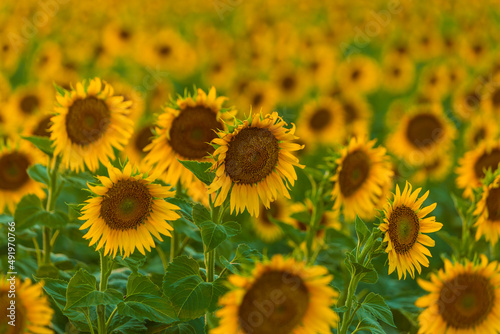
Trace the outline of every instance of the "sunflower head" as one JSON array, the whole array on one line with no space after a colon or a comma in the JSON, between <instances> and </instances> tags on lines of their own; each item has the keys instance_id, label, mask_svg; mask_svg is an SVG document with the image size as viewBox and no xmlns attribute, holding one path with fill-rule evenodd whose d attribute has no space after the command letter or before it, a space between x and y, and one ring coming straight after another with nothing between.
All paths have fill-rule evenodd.
<instances>
[{"instance_id":1,"label":"sunflower head","mask_svg":"<svg viewBox=\"0 0 500 334\"><path fill-rule=\"evenodd\" d=\"M55 109L56 115L52 117L50 131L55 148L54 153L61 155L63 164L72 170L81 171L86 165L92 172L98 168L99 162L106 164L109 160L113 160L115 156L113 148L122 150L132 133L133 129L132 121L127 117L131 101L124 102L123 96L114 96L113 87L96 77L87 84L83 83L77 83L76 88L69 91L60 90L56 97L58 105Z\"/></svg>"},{"instance_id":2,"label":"sunflower head","mask_svg":"<svg viewBox=\"0 0 500 334\"><path fill-rule=\"evenodd\" d=\"M386 253L388 253L389 261L389 275L396 269L397 269L399 279L405 278L408 271L413 279L415 267L420 274L421 266L428 267L429 262L425 255L431 256L430 252L425 246L433 247L436 242L424 233L428 233L435 232L441 229L442 224L435 221L435 217L425 217L436 208L436 203L422 208L422 205L428 196L428 191L418 199L421 187L412 192L412 186L407 182L403 192L401 192L399 186L396 186L396 192L393 201L388 201L383 211L383 221L379 226L380 230L386 234L383 241L387 243Z\"/></svg>"},{"instance_id":3,"label":"sunflower head","mask_svg":"<svg viewBox=\"0 0 500 334\"><path fill-rule=\"evenodd\" d=\"M27 333L36 334L44 334L55 333L47 327L50 326L54 312L51 308L49 300L43 293L43 285L39 283L32 284L31 279L26 279L23 283L17 278L14 280L8 279L8 276L0 275L0 332L7 334ZM15 326L8 324L11 319L7 317L10 313L9 308L13 299L15 302ZM15 286L15 296L12 300L12 285Z\"/></svg>"},{"instance_id":4,"label":"sunflower head","mask_svg":"<svg viewBox=\"0 0 500 334\"><path fill-rule=\"evenodd\" d=\"M338 316L330 307L335 304L339 294L328 285L332 278L324 267L316 266L308 267L302 262L297 262L292 259L285 259L280 255L275 255L272 259L262 263L258 263L250 276L232 275L229 279L233 289L220 299L221 309L215 314L221 318L219 327L213 330L213 334L223 334L227 333L244 334L256 333L267 334L286 333L299 334L328 333L338 322Z\"/></svg>"},{"instance_id":5,"label":"sunflower head","mask_svg":"<svg viewBox=\"0 0 500 334\"><path fill-rule=\"evenodd\" d=\"M422 164L431 162L438 156L450 148L453 139L455 138L456 130L443 113L442 108L436 104L423 104L415 106L411 109L403 116L394 133L388 138L387 143L388 148L395 154L413 166L418 166Z\"/></svg>"},{"instance_id":6,"label":"sunflower head","mask_svg":"<svg viewBox=\"0 0 500 334\"><path fill-rule=\"evenodd\" d=\"M482 236L494 246L500 237L500 175L496 174L497 176L490 175L495 179L489 184L483 185L482 190L481 198L476 205L474 214L477 218L475 225L477 227L476 236L476 240L479 240ZM488 178L484 178L486 183Z\"/></svg>"},{"instance_id":7,"label":"sunflower head","mask_svg":"<svg viewBox=\"0 0 500 334\"><path fill-rule=\"evenodd\" d=\"M217 137L212 142L215 148L212 169L216 172L216 176L209 188L209 193L218 192L215 206L221 205L231 190L230 204L232 213L236 208L236 213L243 212L246 208L252 216L259 216L259 197L266 208L270 208L270 202L276 200L280 194L290 199L288 191L289 185L293 186L297 176L293 166L303 167L291 153L304 147L292 141L298 138L294 135L295 127L291 129L284 128L287 124L274 112L265 116L258 114L251 116L236 127L230 132L219 132Z\"/></svg>"},{"instance_id":8,"label":"sunflower head","mask_svg":"<svg viewBox=\"0 0 500 334\"><path fill-rule=\"evenodd\" d=\"M125 257L133 253L136 247L142 254L146 254L144 249L151 251L151 247L155 247L153 236L162 241L160 234L170 236L171 226L166 222L175 220L180 217L175 211L178 207L164 200L174 196L169 188L153 183L156 177L144 175L127 163L122 170L111 166L108 167L108 177L98 176L99 184L88 186L93 195L86 203L82 210L82 216L78 219L86 221L80 228L81 230L89 228L88 232L82 237L86 239L91 239L90 246L98 242L96 251L104 247L104 255L111 254L114 258L118 251Z\"/></svg>"},{"instance_id":9,"label":"sunflower head","mask_svg":"<svg viewBox=\"0 0 500 334\"><path fill-rule=\"evenodd\" d=\"M145 163L159 173L165 182L174 185L180 180L186 188L198 180L177 160L209 161L209 157L214 151L213 147L209 144L212 139L216 138L216 131L224 130L233 118L234 110L222 109L222 105L227 98L222 96L217 97L215 88L213 86L208 94L199 88L193 97L187 93L185 97L179 97L175 103L165 108L164 112L158 118L154 131L156 135L150 144L145 147L144 151L148 152L145 158Z\"/></svg>"},{"instance_id":10,"label":"sunflower head","mask_svg":"<svg viewBox=\"0 0 500 334\"><path fill-rule=\"evenodd\" d=\"M341 157L336 161L337 167L335 174L331 180L335 182L332 192L332 196L335 200L334 209L338 210L342 209L345 218L350 221L354 220L356 214L363 218L367 219L374 218L376 206L382 193L384 186L390 183L393 175L393 171L387 154L385 148L381 147L374 148L375 140L367 142L363 139L352 138L347 146L342 150Z\"/></svg>"},{"instance_id":11,"label":"sunflower head","mask_svg":"<svg viewBox=\"0 0 500 334\"><path fill-rule=\"evenodd\" d=\"M43 162L43 156L39 151L34 149L25 141L18 143L7 141L6 144L0 143L0 210L4 210L6 206L12 214L16 205L24 195L30 194L34 194L41 198L45 198L45 192L43 191L42 184L31 179L27 172L27 169L37 163Z\"/></svg>"},{"instance_id":12,"label":"sunflower head","mask_svg":"<svg viewBox=\"0 0 500 334\"><path fill-rule=\"evenodd\" d=\"M463 196L467 198L473 198L473 189L480 187L481 183L485 176L487 171L495 172L498 168L500 163L500 141L496 140L492 141L485 141L477 147L465 153L465 155L458 162L459 165L456 169L457 178L456 183L458 188L464 189Z\"/></svg>"},{"instance_id":13,"label":"sunflower head","mask_svg":"<svg viewBox=\"0 0 500 334\"><path fill-rule=\"evenodd\" d=\"M457 262L453 263L446 259L444 265L444 270L440 269L437 274L431 274L431 281L426 281L421 279L417 280L418 284L429 293L416 301L415 305L424 309L418 319L421 333L425 334L458 333L495 333L500 332L500 324L497 319L500 311L500 273L497 261L489 262L485 255L481 255L481 263L475 264L467 259L463 264Z\"/></svg>"}]
</instances>

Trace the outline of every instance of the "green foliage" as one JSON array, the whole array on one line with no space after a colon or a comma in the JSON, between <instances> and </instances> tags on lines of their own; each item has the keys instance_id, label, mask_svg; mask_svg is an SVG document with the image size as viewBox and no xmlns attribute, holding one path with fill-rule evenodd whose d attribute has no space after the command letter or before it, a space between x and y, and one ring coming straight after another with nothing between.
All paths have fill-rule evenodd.
<instances>
[{"instance_id":1,"label":"green foliage","mask_svg":"<svg viewBox=\"0 0 500 334\"><path fill-rule=\"evenodd\" d=\"M118 291L114 289L108 289L105 291L98 291L96 288L96 278L85 270L81 268L71 279L68 284L66 294L66 301L65 310L76 308L88 307L100 305L115 305L122 301L122 294Z\"/></svg>"},{"instance_id":2,"label":"green foliage","mask_svg":"<svg viewBox=\"0 0 500 334\"><path fill-rule=\"evenodd\" d=\"M21 138L25 139L33 144L44 153L49 156L52 157L54 152L53 143L51 139L47 137L31 136L25 137L27 136L21 136Z\"/></svg>"},{"instance_id":3,"label":"green foliage","mask_svg":"<svg viewBox=\"0 0 500 334\"><path fill-rule=\"evenodd\" d=\"M141 321L148 320L168 324L179 321L170 302L165 298L161 296L161 291L148 277L134 273L130 275L127 284L127 294L123 301L118 304L118 313L121 315L135 318Z\"/></svg>"},{"instance_id":4,"label":"green foliage","mask_svg":"<svg viewBox=\"0 0 500 334\"><path fill-rule=\"evenodd\" d=\"M180 163L189 170L201 181L207 185L210 185L213 181L215 177L215 173L209 171L212 165L210 162L203 162L184 160L179 160Z\"/></svg>"},{"instance_id":5,"label":"green foliage","mask_svg":"<svg viewBox=\"0 0 500 334\"><path fill-rule=\"evenodd\" d=\"M67 214L58 210L53 212L45 210L42 206L41 200L35 195L30 194L23 197L17 206L14 216L16 223L16 229L20 231L21 230L30 228L36 225L54 228L59 228L65 226L69 221Z\"/></svg>"},{"instance_id":6,"label":"green foliage","mask_svg":"<svg viewBox=\"0 0 500 334\"><path fill-rule=\"evenodd\" d=\"M216 308L218 299L227 289L223 284L222 280L218 279L213 282L205 282L200 273L200 269L198 263L193 259L186 256L181 256L176 258L168 265L163 284L163 293L170 301L175 311L176 316L183 321L195 319L203 315L208 311L212 311Z\"/></svg>"},{"instance_id":7,"label":"green foliage","mask_svg":"<svg viewBox=\"0 0 500 334\"><path fill-rule=\"evenodd\" d=\"M241 229L240 225L236 222L231 221L220 224L216 224L211 221L205 221L199 225L201 232L203 242L206 248L204 252L208 252L214 249L224 241L229 238L233 237L239 233Z\"/></svg>"}]
</instances>

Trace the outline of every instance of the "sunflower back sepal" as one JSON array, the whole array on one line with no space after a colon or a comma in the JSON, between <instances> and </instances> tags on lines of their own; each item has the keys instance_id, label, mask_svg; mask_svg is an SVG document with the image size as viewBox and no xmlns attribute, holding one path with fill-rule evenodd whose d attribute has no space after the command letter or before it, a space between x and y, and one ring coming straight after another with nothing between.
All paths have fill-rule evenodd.
<instances>
[{"instance_id":1,"label":"sunflower back sepal","mask_svg":"<svg viewBox=\"0 0 500 334\"><path fill-rule=\"evenodd\" d=\"M20 137L30 142L34 145L40 150L47 155L51 157L52 157L54 153L53 142L50 138L45 137L33 136L22 136Z\"/></svg>"},{"instance_id":2,"label":"sunflower back sepal","mask_svg":"<svg viewBox=\"0 0 500 334\"><path fill-rule=\"evenodd\" d=\"M211 172L210 169L213 165L209 162L202 162L187 160L178 160L181 164L190 171L201 181L207 185L210 185L213 181L215 177L215 173Z\"/></svg>"}]
</instances>

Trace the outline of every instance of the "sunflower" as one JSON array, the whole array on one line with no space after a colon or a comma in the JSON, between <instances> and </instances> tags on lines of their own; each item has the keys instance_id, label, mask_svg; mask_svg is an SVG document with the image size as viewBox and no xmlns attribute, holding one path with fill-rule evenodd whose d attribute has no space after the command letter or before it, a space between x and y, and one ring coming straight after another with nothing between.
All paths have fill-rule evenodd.
<instances>
[{"instance_id":1,"label":"sunflower","mask_svg":"<svg viewBox=\"0 0 500 334\"><path fill-rule=\"evenodd\" d=\"M12 214L16 205L22 197L28 194L34 194L41 198L45 198L45 192L43 191L42 184L35 181L28 176L27 169L37 163L41 163L43 160L42 154L37 150L33 149L31 145L25 141L15 144L9 140L6 144L0 143L0 211L2 211L7 207Z\"/></svg>"},{"instance_id":2,"label":"sunflower","mask_svg":"<svg viewBox=\"0 0 500 334\"><path fill-rule=\"evenodd\" d=\"M270 260L257 264L250 277L235 275L229 276L229 281L232 286L232 290L222 297L219 302L222 308L215 313L220 319L219 326L210 332L214 334L247 334L254 333L267 334L282 333L299 334L329 333L334 326L338 323L339 317L331 308L336 302L338 294L329 284L332 279L326 268L319 266L306 267L304 262L297 262L292 259L284 259L279 253Z\"/></svg>"},{"instance_id":3,"label":"sunflower","mask_svg":"<svg viewBox=\"0 0 500 334\"><path fill-rule=\"evenodd\" d=\"M62 63L62 53L59 45L55 43L51 42L45 42L40 48L37 52L34 57L35 58L32 65L32 70L37 77L45 81L53 80L52 79L56 73L60 68L60 64Z\"/></svg>"},{"instance_id":4,"label":"sunflower","mask_svg":"<svg viewBox=\"0 0 500 334\"><path fill-rule=\"evenodd\" d=\"M407 182L402 194L398 185L396 185L396 193L393 201L387 201L383 211L383 223L379 224L379 229L386 234L383 241L388 243L385 251L388 253L389 263L389 275L397 268L399 280L404 275L405 280L408 271L413 279L415 267L420 274L422 265L428 268L429 262L425 255L431 256L430 252L425 246L433 247L435 244L434 240L424 233L429 233L439 231L443 225L435 221L435 217L424 217L434 210L436 203L423 208L421 206L428 196L429 190L421 197L417 199L420 192L421 188L416 189L413 193L411 185Z\"/></svg>"},{"instance_id":5,"label":"sunflower","mask_svg":"<svg viewBox=\"0 0 500 334\"><path fill-rule=\"evenodd\" d=\"M414 175L412 175L412 181L417 184L422 184L429 181L437 182L442 181L448 176L451 167L453 163L453 155L449 152L445 152L438 156L433 160L418 167L418 168Z\"/></svg>"},{"instance_id":6,"label":"sunflower","mask_svg":"<svg viewBox=\"0 0 500 334\"><path fill-rule=\"evenodd\" d=\"M235 93L234 99L237 110L248 110L250 107L253 113L258 113L262 110L272 110L275 106L278 100L277 101L278 94L275 87L270 82L261 80L251 80L244 88L244 93ZM243 114L237 116L244 118Z\"/></svg>"},{"instance_id":7,"label":"sunflower","mask_svg":"<svg viewBox=\"0 0 500 334\"><path fill-rule=\"evenodd\" d=\"M51 308L49 300L43 293L43 284L39 283L32 284L31 279L25 279L22 283L17 277L12 281L6 276L0 275L0 332L7 334L16 334L20 333L33 334L50 334L55 332L47 327L51 325L54 312ZM9 309L13 300L15 303L15 327L7 323L12 320L8 316L12 313ZM15 289L15 297L11 298L12 289ZM15 287L10 288L13 284Z\"/></svg>"},{"instance_id":8,"label":"sunflower","mask_svg":"<svg viewBox=\"0 0 500 334\"><path fill-rule=\"evenodd\" d=\"M495 178L491 184L483 186L481 198L477 204L474 213L475 216L477 216L477 220L474 226L477 227L476 236L476 240L479 240L482 236L494 246L498 240L500 233L500 187L499 189L500 181L500 175Z\"/></svg>"},{"instance_id":9,"label":"sunflower","mask_svg":"<svg viewBox=\"0 0 500 334\"><path fill-rule=\"evenodd\" d=\"M306 94L309 90L310 86L310 80L304 74L304 69L299 67L295 67L289 64L282 64L275 69L272 75L272 79L275 89L278 94L278 99L282 104L291 105L298 103Z\"/></svg>"},{"instance_id":10,"label":"sunflower","mask_svg":"<svg viewBox=\"0 0 500 334\"><path fill-rule=\"evenodd\" d=\"M373 218L375 213L375 205L385 185L390 182L393 175L393 171L385 148L381 147L374 148L376 140L366 142L364 139L352 138L347 146L341 150L341 157L336 160L337 168L335 174L331 179L334 183L332 192L332 196L335 201L334 210L339 210L342 208L346 221L353 221L357 215L366 219Z\"/></svg>"},{"instance_id":11,"label":"sunflower","mask_svg":"<svg viewBox=\"0 0 500 334\"><path fill-rule=\"evenodd\" d=\"M164 112L158 118L155 129L156 137L143 150L147 152L145 163L161 173L161 178L174 187L180 179L185 188L189 188L194 182L201 182L177 160L209 161L209 155L215 151L209 144L212 139L216 138L216 131L225 129L225 123L231 121L233 113L222 109L222 105L227 98L222 96L217 97L215 88L213 86L207 94L199 88L193 97L189 96L178 99L175 105L166 107Z\"/></svg>"},{"instance_id":12,"label":"sunflower","mask_svg":"<svg viewBox=\"0 0 500 334\"><path fill-rule=\"evenodd\" d=\"M488 40L488 36L482 32L477 31L470 33L465 37L460 49L460 54L467 64L472 66L476 66L476 64L481 64L490 53L491 46Z\"/></svg>"},{"instance_id":13,"label":"sunflower","mask_svg":"<svg viewBox=\"0 0 500 334\"><path fill-rule=\"evenodd\" d=\"M322 44L313 47L311 52L303 52L305 67L305 71L307 75L311 77L312 84L320 88L328 87L331 84L334 77L334 72L336 64L336 58L337 56L333 48L326 45Z\"/></svg>"},{"instance_id":14,"label":"sunflower","mask_svg":"<svg viewBox=\"0 0 500 334\"><path fill-rule=\"evenodd\" d=\"M373 112L370 105L363 96L351 93L344 93L339 97L344 113L344 119L346 127L346 139L349 140L351 136L359 137L368 136Z\"/></svg>"},{"instance_id":15,"label":"sunflower","mask_svg":"<svg viewBox=\"0 0 500 334\"><path fill-rule=\"evenodd\" d=\"M124 22L115 22L113 21L105 26L103 29L103 33L102 37L103 45L106 45L109 53L113 56L122 56L130 54L134 49L136 47L135 43L137 43L138 35L136 32L137 28L135 28L138 24L128 24Z\"/></svg>"},{"instance_id":16,"label":"sunflower","mask_svg":"<svg viewBox=\"0 0 500 334\"><path fill-rule=\"evenodd\" d=\"M389 54L384 57L382 68L383 85L385 90L392 93L403 93L409 89L415 80L415 66L411 58L398 56L393 54Z\"/></svg>"},{"instance_id":17,"label":"sunflower","mask_svg":"<svg viewBox=\"0 0 500 334\"><path fill-rule=\"evenodd\" d=\"M476 114L470 119L469 124L465 131L464 136L464 141L466 149L471 149L478 146L484 142L488 142L494 140L498 137L498 122L493 120L486 114Z\"/></svg>"},{"instance_id":18,"label":"sunflower","mask_svg":"<svg viewBox=\"0 0 500 334\"><path fill-rule=\"evenodd\" d=\"M270 204L270 208L268 210L262 203L260 210L263 213L258 217L252 217L252 220L255 231L259 238L269 243L273 242L281 238L283 234L282 229L274 222L277 221L288 223L291 221L289 214L289 205L286 200L279 198Z\"/></svg>"},{"instance_id":19,"label":"sunflower","mask_svg":"<svg viewBox=\"0 0 500 334\"><path fill-rule=\"evenodd\" d=\"M337 80L342 88L348 90L354 90L363 94L370 93L377 89L379 85L379 68L377 63L375 63L370 57L358 55L357 56L353 56L339 64L337 72Z\"/></svg>"},{"instance_id":20,"label":"sunflower","mask_svg":"<svg viewBox=\"0 0 500 334\"><path fill-rule=\"evenodd\" d=\"M484 85L473 81L467 81L460 85L453 96L453 110L455 114L463 120L468 120L473 116L478 113L481 107L482 92Z\"/></svg>"},{"instance_id":21,"label":"sunflower","mask_svg":"<svg viewBox=\"0 0 500 334\"><path fill-rule=\"evenodd\" d=\"M85 165L92 171L97 170L100 161L104 164L115 158L114 148L121 150L127 143L133 130L133 122L127 118L130 101L123 102L123 96L114 96L114 91L112 87L98 78L91 80L88 86L83 83L77 83L76 90L66 91L64 95L58 93L56 97L59 105L55 109L56 115L51 118L51 138L54 142L55 149L54 154L61 154L64 167L77 171L83 170Z\"/></svg>"},{"instance_id":22,"label":"sunflower","mask_svg":"<svg viewBox=\"0 0 500 334\"><path fill-rule=\"evenodd\" d=\"M481 182L485 175L485 170L490 170L493 172L497 169L500 163L500 141L496 140L492 141L484 142L476 148L465 153L463 157L459 159L458 163L459 165L456 169L457 178L456 181L457 187L464 190L463 196L467 198L473 198L473 189L481 186Z\"/></svg>"},{"instance_id":23,"label":"sunflower","mask_svg":"<svg viewBox=\"0 0 500 334\"><path fill-rule=\"evenodd\" d=\"M30 136L50 137L50 131L51 119L54 115L50 112L42 112L28 118L25 122L23 131L21 132L23 135Z\"/></svg>"},{"instance_id":24,"label":"sunflower","mask_svg":"<svg viewBox=\"0 0 500 334\"><path fill-rule=\"evenodd\" d=\"M42 85L35 86L25 86L17 88L12 94L6 104L7 117L13 121L13 123L17 129L24 127L24 122L31 117L40 113L46 113L52 110L54 99L51 90Z\"/></svg>"},{"instance_id":25,"label":"sunflower","mask_svg":"<svg viewBox=\"0 0 500 334\"><path fill-rule=\"evenodd\" d=\"M318 228L319 228L316 232L316 241L321 241L324 239L325 231L328 229L342 230L342 225L340 221L340 217L339 211L325 210L319 218ZM291 205L289 210L291 215L296 214L307 212L310 216L313 211L313 204L310 199L306 198L305 203L299 202L295 203ZM310 221L306 222L301 221L290 217L291 219L285 221L290 224L299 230L305 232L310 224Z\"/></svg>"},{"instance_id":26,"label":"sunflower","mask_svg":"<svg viewBox=\"0 0 500 334\"><path fill-rule=\"evenodd\" d=\"M436 334L455 333L459 334L472 333L500 333L500 270L496 261L489 262L485 255L481 255L481 263L475 264L466 259L464 264L451 263L447 258L444 262L444 270L440 269L437 274L432 273L430 281L420 279L416 280L420 286L430 294L419 298L414 304L418 307L425 308L418 318L420 328L419 333L426 334Z\"/></svg>"},{"instance_id":27,"label":"sunflower","mask_svg":"<svg viewBox=\"0 0 500 334\"><path fill-rule=\"evenodd\" d=\"M335 99L325 97L315 101L313 101L305 105L297 121L298 127L297 135L307 144L316 144L320 143L325 144L338 144L343 142L345 134L344 117L344 111L340 102Z\"/></svg>"},{"instance_id":28,"label":"sunflower","mask_svg":"<svg viewBox=\"0 0 500 334\"><path fill-rule=\"evenodd\" d=\"M179 77L184 77L192 73L197 68L197 55L194 49L173 29L163 29L153 33L149 31L140 33L142 34L138 38L138 46L135 50L135 57L137 61L151 67L169 71Z\"/></svg>"},{"instance_id":29,"label":"sunflower","mask_svg":"<svg viewBox=\"0 0 500 334\"><path fill-rule=\"evenodd\" d=\"M500 85L499 87L500 79L500 74L496 74L491 80L484 88L482 97L481 98L481 106L484 111L491 114L496 120L500 120Z\"/></svg>"},{"instance_id":30,"label":"sunflower","mask_svg":"<svg viewBox=\"0 0 500 334\"><path fill-rule=\"evenodd\" d=\"M154 136L153 132L154 130L154 126L151 122L146 122L140 125L134 132L131 138L129 144L125 148L123 152L123 157L131 162L136 165L141 166L146 155L144 148L150 144Z\"/></svg>"},{"instance_id":31,"label":"sunflower","mask_svg":"<svg viewBox=\"0 0 500 334\"><path fill-rule=\"evenodd\" d=\"M418 60L427 60L437 56L440 54L442 46L436 31L431 29L417 29L410 39L412 54L413 57Z\"/></svg>"},{"instance_id":32,"label":"sunflower","mask_svg":"<svg viewBox=\"0 0 500 334\"><path fill-rule=\"evenodd\" d=\"M441 101L443 97L447 92L449 85L449 79L448 72L444 66L428 65L422 69L422 73L420 78L419 89L423 95L427 96L433 101Z\"/></svg>"},{"instance_id":33,"label":"sunflower","mask_svg":"<svg viewBox=\"0 0 500 334\"><path fill-rule=\"evenodd\" d=\"M449 149L455 136L456 130L449 120L445 116L440 105L436 104L424 104L420 105L416 105L403 116L396 130L387 140L387 146L394 154L403 159L412 166L419 166L419 165L432 162L437 156Z\"/></svg>"},{"instance_id":34,"label":"sunflower","mask_svg":"<svg viewBox=\"0 0 500 334\"><path fill-rule=\"evenodd\" d=\"M287 188L294 185L297 176L293 166L303 167L291 153L305 147L291 141L298 139L295 135L295 126L290 129L285 129L287 124L274 112L265 116L258 114L251 116L231 132L219 132L218 137L211 142L217 147L213 155L213 161L212 170L216 171L216 176L209 188L209 194L219 190L216 201L215 206L222 205L231 189L230 201L231 213L236 209L236 213L243 212L246 208L252 216L258 217L260 208L259 198L266 208L270 208L270 202L275 200L281 195L290 198Z\"/></svg>"},{"instance_id":35,"label":"sunflower","mask_svg":"<svg viewBox=\"0 0 500 334\"><path fill-rule=\"evenodd\" d=\"M118 251L125 257L131 255L136 248L143 254L156 246L152 235L162 242L161 234L168 236L173 229L166 221L176 221L180 216L173 210L179 210L178 207L163 200L174 196L174 192L170 188L152 183L155 179L154 175L147 176L134 169L129 162L123 167L123 171L109 165L107 169L109 177L97 176L100 182L97 186L88 185L93 197L87 200L85 205L82 209L82 216L78 218L86 222L80 226L80 230L89 228L88 232L82 238L91 239L90 246L98 242L96 250L101 249L104 245L104 254L115 257Z\"/></svg>"}]
</instances>

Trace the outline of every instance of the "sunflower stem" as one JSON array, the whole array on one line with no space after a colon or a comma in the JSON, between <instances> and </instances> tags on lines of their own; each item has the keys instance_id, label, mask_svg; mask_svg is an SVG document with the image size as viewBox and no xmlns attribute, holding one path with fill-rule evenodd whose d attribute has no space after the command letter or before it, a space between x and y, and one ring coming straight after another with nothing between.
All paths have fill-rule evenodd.
<instances>
[{"instance_id":1,"label":"sunflower stem","mask_svg":"<svg viewBox=\"0 0 500 334\"><path fill-rule=\"evenodd\" d=\"M57 156L54 163L54 165L51 169L52 162L52 158L49 158L48 167L48 171L47 171L49 183L48 186L48 197L46 207L46 211L52 211L54 210L58 192L56 188L57 188L57 174L61 161L61 157ZM52 239L51 234L52 233L51 228L45 226L43 229L43 245L44 253L43 264L50 264L51 262L50 255L53 244L51 242Z\"/></svg>"},{"instance_id":2,"label":"sunflower stem","mask_svg":"<svg viewBox=\"0 0 500 334\"><path fill-rule=\"evenodd\" d=\"M104 255L103 249L100 249L99 252L100 256L100 260L101 278L99 285L99 291L103 292L107 289L107 285L110 274L111 274L114 263L111 259ZM98 321L98 334L106 334L105 305L97 305Z\"/></svg>"},{"instance_id":3,"label":"sunflower stem","mask_svg":"<svg viewBox=\"0 0 500 334\"><path fill-rule=\"evenodd\" d=\"M160 245L157 245L156 249L162 263L162 265L164 269L164 271L166 271L169 261L168 263L165 253L161 248Z\"/></svg>"},{"instance_id":4,"label":"sunflower stem","mask_svg":"<svg viewBox=\"0 0 500 334\"><path fill-rule=\"evenodd\" d=\"M117 312L118 310L118 309L116 306L115 309L114 309L106 322L105 327L106 333L107 333L112 320Z\"/></svg>"},{"instance_id":5,"label":"sunflower stem","mask_svg":"<svg viewBox=\"0 0 500 334\"><path fill-rule=\"evenodd\" d=\"M93 334L95 333L94 330L92 322L89 316L88 306L87 308L84 308L83 311L84 316L87 321L88 325L90 329L90 333Z\"/></svg>"},{"instance_id":6,"label":"sunflower stem","mask_svg":"<svg viewBox=\"0 0 500 334\"><path fill-rule=\"evenodd\" d=\"M323 178L318 187L312 178L310 179L312 186L312 201L313 205L311 214L311 218L308 230L306 236L306 262L312 264L315 259L317 255L314 257L315 251L313 249L314 243L314 239L320 223L321 219L320 215L322 214L324 204L322 200L323 196L323 191L325 183L329 178L329 172L327 171L323 174Z\"/></svg>"},{"instance_id":7,"label":"sunflower stem","mask_svg":"<svg viewBox=\"0 0 500 334\"><path fill-rule=\"evenodd\" d=\"M171 263L176 256L178 247L177 248L178 240L178 236L175 230L175 229L171 232L170 249L170 253L169 258ZM167 268L164 265L165 269Z\"/></svg>"},{"instance_id":8,"label":"sunflower stem","mask_svg":"<svg viewBox=\"0 0 500 334\"><path fill-rule=\"evenodd\" d=\"M355 297L355 291L357 290L357 286L359 282L359 276L357 275L351 274L350 284L349 282L346 304L347 309L342 320L342 323L339 334L346 334L356 311L352 312L352 308L353 300Z\"/></svg>"},{"instance_id":9,"label":"sunflower stem","mask_svg":"<svg viewBox=\"0 0 500 334\"><path fill-rule=\"evenodd\" d=\"M32 238L33 242L36 252L37 262L37 264L39 267L42 261L42 256L40 250L39 244L35 237Z\"/></svg>"}]
</instances>

